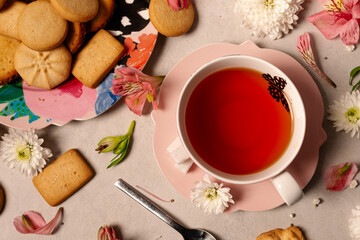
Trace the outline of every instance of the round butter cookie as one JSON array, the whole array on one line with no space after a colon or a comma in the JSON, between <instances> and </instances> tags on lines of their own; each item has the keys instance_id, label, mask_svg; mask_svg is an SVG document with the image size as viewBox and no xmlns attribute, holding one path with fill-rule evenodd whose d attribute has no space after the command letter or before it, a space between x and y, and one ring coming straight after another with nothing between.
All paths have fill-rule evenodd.
<instances>
[{"instance_id":1,"label":"round butter cookie","mask_svg":"<svg viewBox=\"0 0 360 240\"><path fill-rule=\"evenodd\" d=\"M178 11L175 11L171 9L166 0L151 0L149 7L149 16L152 23L159 33L169 37L173 37L181 35L187 32L191 27L193 23L195 15L193 4L189 1L189 7L186 9L182 9Z\"/></svg>"},{"instance_id":2,"label":"round butter cookie","mask_svg":"<svg viewBox=\"0 0 360 240\"><path fill-rule=\"evenodd\" d=\"M101 28L105 27L105 26L109 21L114 12L115 4L114 0L99 0L99 10L97 15L96 15L94 19L93 19L87 23L86 24L87 32L94 32Z\"/></svg>"},{"instance_id":3,"label":"round butter cookie","mask_svg":"<svg viewBox=\"0 0 360 240\"><path fill-rule=\"evenodd\" d=\"M67 21L61 17L48 1L36 1L27 5L22 12L19 17L17 23L18 33L22 42L31 49L41 51L54 49L63 43L67 35L68 25Z\"/></svg>"},{"instance_id":4,"label":"round butter cookie","mask_svg":"<svg viewBox=\"0 0 360 240\"><path fill-rule=\"evenodd\" d=\"M50 2L62 17L72 22L87 22L94 18L97 14L99 9L99 0L51 0Z\"/></svg>"},{"instance_id":5,"label":"round butter cookie","mask_svg":"<svg viewBox=\"0 0 360 240\"><path fill-rule=\"evenodd\" d=\"M47 89L51 89L65 81L70 75L72 56L68 49L63 45L62 45L55 49L48 51L36 51L31 49L27 47L24 44L20 44L15 53L15 68L22 78L25 80L28 85L41 88Z\"/></svg>"},{"instance_id":6,"label":"round butter cookie","mask_svg":"<svg viewBox=\"0 0 360 240\"><path fill-rule=\"evenodd\" d=\"M86 27L85 23L77 22L69 22L69 28L67 37L64 43L68 48L72 54L78 51L84 41L86 33Z\"/></svg>"},{"instance_id":7,"label":"round butter cookie","mask_svg":"<svg viewBox=\"0 0 360 240\"><path fill-rule=\"evenodd\" d=\"M4 85L8 83L16 77L18 76L14 66L14 57L16 49L19 45L20 43L18 40L7 37L0 35L0 85Z\"/></svg>"}]
</instances>

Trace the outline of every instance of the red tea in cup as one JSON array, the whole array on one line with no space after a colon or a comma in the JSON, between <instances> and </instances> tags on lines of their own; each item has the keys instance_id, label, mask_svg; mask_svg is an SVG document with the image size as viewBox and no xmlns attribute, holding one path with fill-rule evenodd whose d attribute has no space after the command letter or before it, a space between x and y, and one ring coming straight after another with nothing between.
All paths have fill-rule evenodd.
<instances>
[{"instance_id":1,"label":"red tea in cup","mask_svg":"<svg viewBox=\"0 0 360 240\"><path fill-rule=\"evenodd\" d=\"M185 123L187 135L194 150L204 161L214 168L228 174L241 175L252 174L263 170L274 164L281 156L288 146L292 133L292 113L281 101L277 101L271 93L272 87L260 72L247 68L236 68L223 69L213 73L203 79L193 90L187 103L185 114Z\"/></svg>"}]
</instances>

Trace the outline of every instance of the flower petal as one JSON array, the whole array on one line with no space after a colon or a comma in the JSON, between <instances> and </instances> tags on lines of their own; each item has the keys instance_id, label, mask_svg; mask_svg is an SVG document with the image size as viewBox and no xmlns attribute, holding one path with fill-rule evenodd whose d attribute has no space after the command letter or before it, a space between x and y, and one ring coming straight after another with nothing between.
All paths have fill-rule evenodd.
<instances>
[{"instance_id":1,"label":"flower petal","mask_svg":"<svg viewBox=\"0 0 360 240\"><path fill-rule=\"evenodd\" d=\"M35 229L45 226L46 224L45 220L43 219L41 215L35 212L31 211L27 211L22 215L25 215L31 222L35 228Z\"/></svg>"},{"instance_id":2,"label":"flower petal","mask_svg":"<svg viewBox=\"0 0 360 240\"><path fill-rule=\"evenodd\" d=\"M358 5L353 6L353 9L352 7L351 11L353 18L359 19L360 17L360 5L356 4Z\"/></svg>"},{"instance_id":3,"label":"flower petal","mask_svg":"<svg viewBox=\"0 0 360 240\"><path fill-rule=\"evenodd\" d=\"M321 71L316 62L315 59L313 51L311 47L310 36L306 31L304 34L298 37L297 46L298 51L302 57L309 67L311 67L319 76L325 80L332 86L336 89L336 84L324 73Z\"/></svg>"},{"instance_id":4,"label":"flower petal","mask_svg":"<svg viewBox=\"0 0 360 240\"><path fill-rule=\"evenodd\" d=\"M344 163L346 164L335 165L328 168L325 173L324 178L326 188L331 191L341 191L347 188L350 184L350 183L356 174L358 170L358 169L355 163Z\"/></svg>"},{"instance_id":5,"label":"flower petal","mask_svg":"<svg viewBox=\"0 0 360 240\"><path fill-rule=\"evenodd\" d=\"M342 28L342 32L340 33L340 37L343 42L347 45L357 44L359 39L359 24L356 19L352 19L345 24L344 24Z\"/></svg>"},{"instance_id":6,"label":"flower petal","mask_svg":"<svg viewBox=\"0 0 360 240\"><path fill-rule=\"evenodd\" d=\"M327 39L332 39L338 36L343 30L342 26L348 22L346 20L342 18L337 20L334 15L330 15L327 10L324 10L320 12L315 14L308 17L307 20L314 24L320 31L324 36Z\"/></svg>"},{"instance_id":7,"label":"flower petal","mask_svg":"<svg viewBox=\"0 0 360 240\"><path fill-rule=\"evenodd\" d=\"M47 225L44 219L39 214L32 211L27 211L22 215L25 215L31 222L35 229L35 230L32 231L26 228L23 224L22 220L22 216L19 216L14 219L13 223L18 232L25 234L30 233L40 234L45 235L50 235L59 221L61 212L62 212L62 208L60 208L57 213L53 220L51 220Z\"/></svg>"},{"instance_id":8,"label":"flower petal","mask_svg":"<svg viewBox=\"0 0 360 240\"><path fill-rule=\"evenodd\" d=\"M136 93L138 94L129 95L125 97L125 101L129 109L139 116L141 116L145 103L147 99L147 92L143 91L144 92Z\"/></svg>"},{"instance_id":9,"label":"flower petal","mask_svg":"<svg viewBox=\"0 0 360 240\"><path fill-rule=\"evenodd\" d=\"M33 233L45 235L49 235L51 234L58 223L59 222L62 211L63 208L61 206L58 211L54 218L48 223L44 226L39 228L32 232Z\"/></svg>"},{"instance_id":10,"label":"flower petal","mask_svg":"<svg viewBox=\"0 0 360 240\"><path fill-rule=\"evenodd\" d=\"M347 6L351 8L357 4L358 2L358 0L343 0L343 3Z\"/></svg>"},{"instance_id":11,"label":"flower petal","mask_svg":"<svg viewBox=\"0 0 360 240\"><path fill-rule=\"evenodd\" d=\"M177 11L181 9L180 5L180 1L178 0L167 0L168 5L169 5L172 10Z\"/></svg>"},{"instance_id":12,"label":"flower petal","mask_svg":"<svg viewBox=\"0 0 360 240\"><path fill-rule=\"evenodd\" d=\"M181 8L186 9L188 8L189 4L189 0L180 0Z\"/></svg>"}]
</instances>

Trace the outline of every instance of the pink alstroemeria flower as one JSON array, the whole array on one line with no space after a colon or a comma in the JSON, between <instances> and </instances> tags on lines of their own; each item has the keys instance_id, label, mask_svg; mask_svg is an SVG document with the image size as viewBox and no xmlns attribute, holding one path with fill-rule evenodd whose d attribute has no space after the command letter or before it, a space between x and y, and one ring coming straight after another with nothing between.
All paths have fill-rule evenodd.
<instances>
[{"instance_id":1,"label":"pink alstroemeria flower","mask_svg":"<svg viewBox=\"0 0 360 240\"><path fill-rule=\"evenodd\" d=\"M326 9L309 17L308 16L308 21L314 24L327 39L331 39L335 38L340 35L341 40L347 45L357 44L359 39L360 8L359 0L318 0L324 7Z\"/></svg>"},{"instance_id":2,"label":"pink alstroemeria flower","mask_svg":"<svg viewBox=\"0 0 360 240\"><path fill-rule=\"evenodd\" d=\"M181 9L187 9L189 5L189 0L167 0L168 5L175 11L179 11Z\"/></svg>"},{"instance_id":3,"label":"pink alstroemeria flower","mask_svg":"<svg viewBox=\"0 0 360 240\"><path fill-rule=\"evenodd\" d=\"M54 218L47 224L40 214L37 213L32 211L27 211L21 216L16 217L13 222L14 225L17 231L24 234L32 233L36 234L49 235L51 234L58 223L59 222L62 211L62 206L58 211Z\"/></svg>"},{"instance_id":4,"label":"pink alstroemeria flower","mask_svg":"<svg viewBox=\"0 0 360 240\"><path fill-rule=\"evenodd\" d=\"M350 183L355 176L358 170L358 169L355 163L344 163L346 164L342 164L329 167L326 171L324 177L325 185L327 190L334 191L341 191L347 188L350 184Z\"/></svg>"},{"instance_id":5,"label":"pink alstroemeria flower","mask_svg":"<svg viewBox=\"0 0 360 240\"><path fill-rule=\"evenodd\" d=\"M101 227L100 228L98 232L98 240L121 240L119 239L118 239L114 230L112 226L109 226L105 225Z\"/></svg>"},{"instance_id":6,"label":"pink alstroemeria flower","mask_svg":"<svg viewBox=\"0 0 360 240\"><path fill-rule=\"evenodd\" d=\"M113 80L113 85L110 89L114 95L120 95L125 97L125 101L130 110L141 117L146 100L152 103L154 109L157 110L156 91L156 87L160 85L164 78L162 77L154 77L146 75L136 68L120 66L115 69L115 76Z\"/></svg>"},{"instance_id":7,"label":"pink alstroemeria flower","mask_svg":"<svg viewBox=\"0 0 360 240\"><path fill-rule=\"evenodd\" d=\"M328 82L332 87L336 88L336 84L325 74L320 70L315 60L315 59L312 48L311 47L310 36L306 31L304 34L298 37L297 44L297 49L301 56L307 64L310 67L322 78Z\"/></svg>"}]
</instances>

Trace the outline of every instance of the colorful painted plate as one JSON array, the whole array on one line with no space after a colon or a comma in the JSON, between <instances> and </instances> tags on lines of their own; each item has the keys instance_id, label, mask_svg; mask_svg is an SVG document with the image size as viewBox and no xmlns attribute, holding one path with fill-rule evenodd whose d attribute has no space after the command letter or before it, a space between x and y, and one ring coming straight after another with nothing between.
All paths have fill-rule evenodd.
<instances>
[{"instance_id":1,"label":"colorful painted plate","mask_svg":"<svg viewBox=\"0 0 360 240\"><path fill-rule=\"evenodd\" d=\"M52 124L61 126L74 119L79 120L86 120L97 116L104 112L112 106L119 100L121 96L112 94L110 90L114 74L110 73L102 83L95 89L91 89L85 86L76 79L71 78L59 86L51 90L46 90L28 86L24 81L7 85L0 87L0 123L14 128L23 129L40 129ZM106 30L110 31L118 40L124 44L127 50L126 56L119 63L119 65L133 66L141 70L143 69L151 54L155 45L158 33L149 20L148 9L148 4L143 0L135 0L131 1L119 0L116 4L115 12L110 23L106 26Z\"/></svg>"},{"instance_id":2,"label":"colorful painted plate","mask_svg":"<svg viewBox=\"0 0 360 240\"><path fill-rule=\"evenodd\" d=\"M158 164L168 181L182 194L186 197L190 199L190 191L195 186L195 182L203 179L205 172L194 164L188 173L184 174L174 166L175 163L166 149L177 136L176 117L177 102L182 89L189 77L200 67L206 63L218 57L235 54L242 54L257 57L268 61L283 71L293 82L296 86L303 100L305 106L307 127L303 144L298 154L287 170L296 180L302 189L305 187L313 176L318 162L319 148L326 139L326 135L322 127L322 123L324 114L324 107L322 98L319 89L307 71L294 59L288 55L282 52L270 49L264 49L260 48L250 41L248 41L240 45L236 45L228 43L221 43L213 44L200 48L184 58L168 73L160 89L158 110L151 113L155 123L154 138L153 142L154 146L154 151ZM257 211L261 211L274 208L285 203L269 180L255 184L241 185L224 183L224 186L230 187L235 203L230 205L227 212L233 212L238 210ZM213 181L221 182L213 178Z\"/></svg>"}]
</instances>

